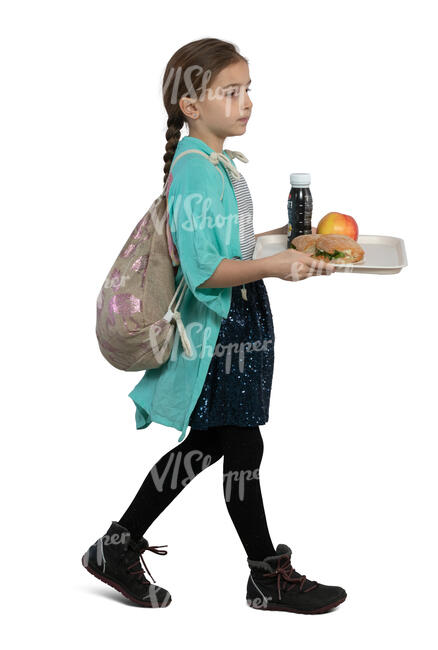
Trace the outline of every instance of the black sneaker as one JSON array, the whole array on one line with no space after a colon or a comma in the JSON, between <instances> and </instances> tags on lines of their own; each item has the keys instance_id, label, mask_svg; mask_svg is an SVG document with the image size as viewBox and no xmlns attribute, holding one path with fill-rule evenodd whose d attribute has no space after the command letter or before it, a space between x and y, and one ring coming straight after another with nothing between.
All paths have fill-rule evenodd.
<instances>
[{"instance_id":1,"label":"black sneaker","mask_svg":"<svg viewBox=\"0 0 438 650\"><path fill-rule=\"evenodd\" d=\"M107 584L115 588L131 601L144 607L165 607L171 603L171 596L169 592L161 587L151 584L144 574L144 568L155 583L142 557L142 553L147 550L160 554L167 554L166 550L158 550L162 546L150 546L146 539L142 538L137 542L132 539L128 529L113 521L106 534L95 542L82 557L82 564L90 573Z\"/></svg>"},{"instance_id":2,"label":"black sneaker","mask_svg":"<svg viewBox=\"0 0 438 650\"><path fill-rule=\"evenodd\" d=\"M273 610L280 610L297 613L308 614L315 614L327 612L344 601L347 596L346 592L342 587L324 585L315 581L311 581L293 569L290 560L292 550L285 544L277 544L276 555L267 557L262 561L247 560L251 570L247 585L247 605L258 609Z\"/></svg>"}]
</instances>

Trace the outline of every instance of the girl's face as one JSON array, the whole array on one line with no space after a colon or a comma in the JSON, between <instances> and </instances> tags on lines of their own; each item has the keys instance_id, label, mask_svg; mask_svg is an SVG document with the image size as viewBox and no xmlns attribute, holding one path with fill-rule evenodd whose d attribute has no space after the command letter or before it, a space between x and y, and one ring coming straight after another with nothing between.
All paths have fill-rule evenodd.
<instances>
[{"instance_id":1,"label":"girl's face","mask_svg":"<svg viewBox=\"0 0 438 650\"><path fill-rule=\"evenodd\" d=\"M209 82L208 75L205 75L199 100L194 101L189 98L183 98L180 102L187 102L182 104L189 119L189 126L209 132L220 138L245 134L247 122L250 117L252 109L252 103L249 97L249 87L251 82L248 65L244 60L226 67L216 77L211 88L207 88Z\"/></svg>"}]
</instances>

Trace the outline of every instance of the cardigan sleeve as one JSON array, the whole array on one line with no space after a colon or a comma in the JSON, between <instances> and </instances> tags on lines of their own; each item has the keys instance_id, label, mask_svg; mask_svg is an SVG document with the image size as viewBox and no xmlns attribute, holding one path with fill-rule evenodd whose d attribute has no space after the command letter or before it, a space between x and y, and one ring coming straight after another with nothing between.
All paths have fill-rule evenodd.
<instances>
[{"instance_id":1,"label":"cardigan sleeve","mask_svg":"<svg viewBox=\"0 0 438 650\"><path fill-rule=\"evenodd\" d=\"M207 159L194 159L194 155L185 157L185 165L178 161L175 165L168 195L169 224L173 241L177 249L182 272L193 295L222 317L227 317L231 292L231 287L219 288L200 288L198 287L212 275L222 260L229 259L229 248L232 225L232 215L224 215L224 205L220 199L222 180L220 174Z\"/></svg>"}]
</instances>

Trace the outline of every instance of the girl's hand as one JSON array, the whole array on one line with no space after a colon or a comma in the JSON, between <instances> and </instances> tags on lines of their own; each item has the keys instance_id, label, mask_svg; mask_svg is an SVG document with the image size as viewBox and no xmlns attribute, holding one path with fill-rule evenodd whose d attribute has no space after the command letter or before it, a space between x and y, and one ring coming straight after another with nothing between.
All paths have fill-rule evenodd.
<instances>
[{"instance_id":1,"label":"girl's hand","mask_svg":"<svg viewBox=\"0 0 438 650\"><path fill-rule=\"evenodd\" d=\"M336 269L335 265L327 263L321 260L317 260L306 254L293 249L286 249L286 250L266 258L268 273L268 277L276 277L288 281L299 281L315 275L329 275Z\"/></svg>"},{"instance_id":2,"label":"girl's hand","mask_svg":"<svg viewBox=\"0 0 438 650\"><path fill-rule=\"evenodd\" d=\"M312 234L316 234L316 232L317 228L313 226L312 227Z\"/></svg>"}]
</instances>

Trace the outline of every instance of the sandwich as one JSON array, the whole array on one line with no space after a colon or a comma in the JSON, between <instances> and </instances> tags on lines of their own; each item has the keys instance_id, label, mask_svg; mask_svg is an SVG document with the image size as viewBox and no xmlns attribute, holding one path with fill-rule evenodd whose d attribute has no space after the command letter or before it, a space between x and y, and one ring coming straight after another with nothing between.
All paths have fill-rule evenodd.
<instances>
[{"instance_id":1,"label":"sandwich","mask_svg":"<svg viewBox=\"0 0 438 650\"><path fill-rule=\"evenodd\" d=\"M353 239L344 235L330 234L326 235L311 234L296 236L291 242L291 247L314 258L329 262L345 264L354 263L360 261L364 258L365 250Z\"/></svg>"}]
</instances>

